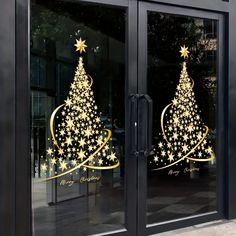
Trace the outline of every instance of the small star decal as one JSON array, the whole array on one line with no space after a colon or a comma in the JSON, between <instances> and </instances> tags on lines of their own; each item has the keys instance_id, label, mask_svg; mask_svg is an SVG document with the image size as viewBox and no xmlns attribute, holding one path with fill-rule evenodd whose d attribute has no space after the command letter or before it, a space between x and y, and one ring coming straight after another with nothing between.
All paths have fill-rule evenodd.
<instances>
[{"instance_id":1,"label":"small star decal","mask_svg":"<svg viewBox=\"0 0 236 236\"><path fill-rule=\"evenodd\" d=\"M47 166L48 165L45 164L41 165L42 172L43 171L47 171Z\"/></svg>"},{"instance_id":2,"label":"small star decal","mask_svg":"<svg viewBox=\"0 0 236 236\"><path fill-rule=\"evenodd\" d=\"M67 163L64 161L63 160L60 164L60 167L59 168L63 171L67 169Z\"/></svg>"},{"instance_id":3,"label":"small star decal","mask_svg":"<svg viewBox=\"0 0 236 236\"><path fill-rule=\"evenodd\" d=\"M52 148L48 148L47 150L47 154L50 155L52 155L53 151Z\"/></svg>"}]
</instances>

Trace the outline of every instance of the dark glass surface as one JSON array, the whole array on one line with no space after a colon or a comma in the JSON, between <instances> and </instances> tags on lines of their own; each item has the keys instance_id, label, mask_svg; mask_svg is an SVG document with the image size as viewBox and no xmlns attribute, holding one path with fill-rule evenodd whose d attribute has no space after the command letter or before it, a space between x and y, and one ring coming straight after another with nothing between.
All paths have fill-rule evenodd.
<instances>
[{"instance_id":1,"label":"dark glass surface","mask_svg":"<svg viewBox=\"0 0 236 236\"><path fill-rule=\"evenodd\" d=\"M85 4L72 1L31 1L31 148L32 182L33 231L35 236L63 236L68 235L72 236L87 235L125 228L124 157L125 136L124 131L125 116L124 107L125 75L125 35L126 13L124 9L89 4ZM83 183L77 182L70 186L63 186L59 184L62 179L44 182L45 174L42 170L42 165L47 162L48 137L50 137L49 121L51 114L55 108L64 102L68 95L80 54L74 50L75 40L81 38L85 40L88 46L83 54L84 66L87 73L93 77L92 91L94 92L94 98L103 124L112 131L111 141L121 165L115 169L94 171L93 170L81 171L83 176L88 177L95 173L101 177L100 181L93 183ZM74 173L64 178L72 181L78 173Z\"/></svg>"},{"instance_id":2,"label":"dark glass surface","mask_svg":"<svg viewBox=\"0 0 236 236\"><path fill-rule=\"evenodd\" d=\"M183 137L185 133L187 134L189 152L197 144L191 145L190 143L196 139L199 131L195 129L195 137L190 133L182 132L177 128L177 133L178 137L174 145L173 136L168 136L171 144L167 149L171 151L162 155L160 150L164 150L158 145L161 143L168 147L161 128L161 116L163 114L164 132L172 134L169 128L172 124L170 118L174 114L181 114L180 109L187 109L191 115L194 122L198 114L202 125L196 125L206 131L205 124L209 129L208 134L204 139L213 148L213 153L208 155L216 156L216 122L217 66L216 62L217 48L217 22L213 20L203 19L158 13L154 12L148 12L148 74L147 78L148 86L148 93L153 100L153 144L152 151L148 159L148 182L147 205L147 223L149 224L187 217L216 210L216 158L209 161L194 161L187 158L194 154L197 159L201 150L197 149L187 157L180 161L166 168L155 170L159 167L166 166L175 162L169 154L173 151L174 159L178 159L176 149L180 152L179 160L184 156L184 152L181 148ZM194 99L197 111L192 115L192 110L188 109L189 103L181 107L174 108L173 100L176 95L177 89L180 82L180 76L183 64L184 58L180 56L180 48L185 45L190 52L189 57L185 59L187 66L187 71L189 75L193 93L190 97ZM183 131L188 124L189 120L183 116L179 118L181 123L183 119ZM173 104L163 113L163 111L171 102ZM181 106L180 96L178 101ZM185 97L185 92L181 96Z\"/></svg>"}]
</instances>

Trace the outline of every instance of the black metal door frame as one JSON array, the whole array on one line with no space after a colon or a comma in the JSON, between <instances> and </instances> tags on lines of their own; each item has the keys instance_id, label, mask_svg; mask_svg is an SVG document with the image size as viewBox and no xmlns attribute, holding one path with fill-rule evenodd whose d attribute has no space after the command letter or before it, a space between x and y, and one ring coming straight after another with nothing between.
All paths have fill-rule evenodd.
<instances>
[{"instance_id":1,"label":"black metal door frame","mask_svg":"<svg viewBox=\"0 0 236 236\"><path fill-rule=\"evenodd\" d=\"M0 66L1 84L0 88L1 96L0 105L1 109L0 120L0 141L1 145L0 152L1 161L0 182L0 235L9 236L32 236L31 215L31 168L29 159L30 153L30 131L29 127L30 107L30 79L29 75L30 59L30 0L2 0L0 11ZM145 2L158 3L157 7L180 10L182 13L187 11L190 15L201 14L217 14L224 15L219 30L226 30L220 34L225 40L223 47L220 46L220 58L224 56L224 61L219 63L225 64L225 71L221 71L222 75L221 85L225 99L218 101L219 107L224 108L224 114L219 114L219 122L223 125L218 128L221 134L218 139L224 139L224 143L217 154L225 157L217 161L222 167L218 183L222 188L222 215L217 213L156 225L146 228L146 195L142 194L146 187L144 152L138 154L129 148L138 141L136 135L131 140L127 140L127 147L126 152L129 156L127 163L130 172L127 182L131 187L127 189L127 227L128 231L117 233L117 235L145 235L207 221L222 217L231 219L236 217L236 190L235 186L236 172L236 147L235 143L236 133L236 124L235 120L236 114L236 43L235 25L236 19L236 1L213 0L209 1L201 0L154 0ZM128 11L127 40L128 49L127 62L127 94L145 93L145 86L140 86L141 78L139 76L139 92L137 88L137 79L139 73L142 77L144 72L138 70L138 50L138 28L143 24L138 18L138 4L140 10L139 0L77 0L80 1L126 7ZM134 123L130 124L127 119L126 127L127 135L138 134L143 129L136 129L134 124L137 120L138 112L134 118ZM140 51L139 55L144 55L145 52ZM126 104L126 113L130 110ZM125 103L128 104L128 96ZM137 175L139 180L137 183Z\"/></svg>"}]
</instances>

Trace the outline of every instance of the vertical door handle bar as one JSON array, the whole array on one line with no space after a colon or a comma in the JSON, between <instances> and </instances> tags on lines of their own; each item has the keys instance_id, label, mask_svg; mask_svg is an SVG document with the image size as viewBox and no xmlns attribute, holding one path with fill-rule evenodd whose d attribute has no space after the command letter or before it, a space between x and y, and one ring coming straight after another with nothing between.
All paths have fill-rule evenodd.
<instances>
[{"instance_id":1,"label":"vertical door handle bar","mask_svg":"<svg viewBox=\"0 0 236 236\"><path fill-rule=\"evenodd\" d=\"M139 143L139 148L140 148L138 152L143 154L144 156L148 156L151 150L152 144L152 115L153 109L152 105L153 103L151 98L146 94L141 94L140 93L138 102L139 118L139 122L138 120L139 126L139 135L142 137L139 137L140 142Z\"/></svg>"},{"instance_id":2,"label":"vertical door handle bar","mask_svg":"<svg viewBox=\"0 0 236 236\"><path fill-rule=\"evenodd\" d=\"M129 99L130 122L130 151L131 155L138 156L140 152L141 153L142 153L146 156L148 156L151 150L152 144L152 123L153 107L153 103L151 97L146 94L130 94ZM142 142L138 144L138 140L137 134L139 133L142 137L138 139ZM138 132L138 128L139 130L141 132ZM139 122L138 119L138 115L139 117Z\"/></svg>"},{"instance_id":3,"label":"vertical door handle bar","mask_svg":"<svg viewBox=\"0 0 236 236\"><path fill-rule=\"evenodd\" d=\"M130 154L136 156L138 156L137 137L137 120L138 102L138 98L137 94L130 94L129 97L129 104L130 118L130 122L129 127L130 125L129 131L130 129Z\"/></svg>"},{"instance_id":4,"label":"vertical door handle bar","mask_svg":"<svg viewBox=\"0 0 236 236\"><path fill-rule=\"evenodd\" d=\"M145 155L148 156L151 150L152 146L152 126L153 110L153 102L149 95L145 94L144 97L147 103L147 111L148 109L147 116L147 123L148 121L147 128L147 136L146 151Z\"/></svg>"}]
</instances>

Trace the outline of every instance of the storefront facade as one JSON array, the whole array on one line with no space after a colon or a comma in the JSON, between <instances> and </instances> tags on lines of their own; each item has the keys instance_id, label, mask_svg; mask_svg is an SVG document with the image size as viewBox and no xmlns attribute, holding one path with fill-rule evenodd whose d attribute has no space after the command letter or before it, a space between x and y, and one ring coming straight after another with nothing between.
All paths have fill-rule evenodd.
<instances>
[{"instance_id":1,"label":"storefront facade","mask_svg":"<svg viewBox=\"0 0 236 236\"><path fill-rule=\"evenodd\" d=\"M236 36L234 28L236 20L236 4L232 1L212 0L202 1L169 0L149 1L127 0L54 0L50 1L36 0L4 0L0 7L1 75L1 152L0 235L39 236L88 235L148 235L220 219L232 219L236 217L236 144L236 110Z\"/></svg>"}]
</instances>

